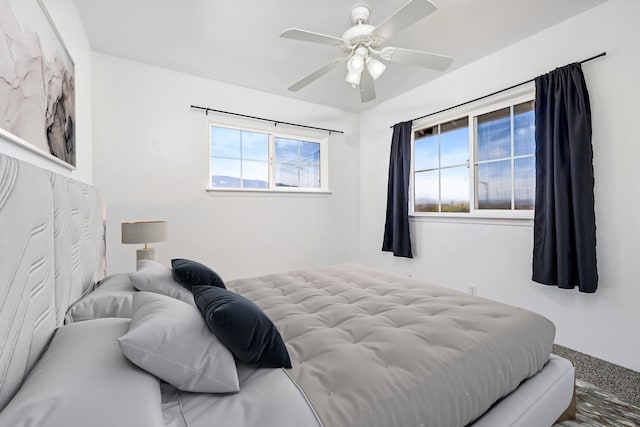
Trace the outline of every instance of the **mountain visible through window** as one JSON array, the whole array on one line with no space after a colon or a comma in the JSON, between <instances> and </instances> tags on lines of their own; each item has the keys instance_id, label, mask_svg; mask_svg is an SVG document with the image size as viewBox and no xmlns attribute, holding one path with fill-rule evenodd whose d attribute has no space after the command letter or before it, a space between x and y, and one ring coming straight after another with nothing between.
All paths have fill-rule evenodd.
<instances>
[{"instance_id":1,"label":"mountain visible through window","mask_svg":"<svg viewBox=\"0 0 640 427\"><path fill-rule=\"evenodd\" d=\"M317 191L326 187L326 173L323 173L323 142L251 130L211 125L210 130L210 185L212 189L294 190Z\"/></svg>"}]
</instances>

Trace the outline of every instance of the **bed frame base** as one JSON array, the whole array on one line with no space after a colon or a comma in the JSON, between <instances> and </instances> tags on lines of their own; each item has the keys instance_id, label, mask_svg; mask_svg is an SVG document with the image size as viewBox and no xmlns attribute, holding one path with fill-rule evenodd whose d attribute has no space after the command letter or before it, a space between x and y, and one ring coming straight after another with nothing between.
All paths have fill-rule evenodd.
<instances>
[{"instance_id":1,"label":"bed frame base","mask_svg":"<svg viewBox=\"0 0 640 427\"><path fill-rule=\"evenodd\" d=\"M493 427L497 426L530 427L552 426L556 420L575 418L575 371L572 363L568 360L552 354L547 364L538 374L523 382L516 390L496 404L480 418L473 423L472 427Z\"/></svg>"},{"instance_id":2,"label":"bed frame base","mask_svg":"<svg viewBox=\"0 0 640 427\"><path fill-rule=\"evenodd\" d=\"M574 377L574 385L572 398L569 407L565 411L556 421L557 424L564 421L575 420L576 418L576 394L575 375Z\"/></svg>"}]
</instances>

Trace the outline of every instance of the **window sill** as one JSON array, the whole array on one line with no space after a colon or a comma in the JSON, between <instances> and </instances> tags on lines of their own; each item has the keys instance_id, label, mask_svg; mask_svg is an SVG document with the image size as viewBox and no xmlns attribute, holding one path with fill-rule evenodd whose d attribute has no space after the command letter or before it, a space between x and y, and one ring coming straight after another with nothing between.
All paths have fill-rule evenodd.
<instances>
[{"instance_id":1,"label":"window sill","mask_svg":"<svg viewBox=\"0 0 640 427\"><path fill-rule=\"evenodd\" d=\"M204 190L211 196L248 197L327 197L331 195L332 191L318 190L282 190L260 189L230 189L208 188Z\"/></svg>"},{"instance_id":2,"label":"window sill","mask_svg":"<svg viewBox=\"0 0 640 427\"><path fill-rule=\"evenodd\" d=\"M533 213L522 214L518 215L502 215L490 213L480 213L470 214L462 213L458 214L452 213L443 213L439 214L410 214L409 219L413 222L430 222L453 223L478 224L490 225L511 226L533 227Z\"/></svg>"}]
</instances>

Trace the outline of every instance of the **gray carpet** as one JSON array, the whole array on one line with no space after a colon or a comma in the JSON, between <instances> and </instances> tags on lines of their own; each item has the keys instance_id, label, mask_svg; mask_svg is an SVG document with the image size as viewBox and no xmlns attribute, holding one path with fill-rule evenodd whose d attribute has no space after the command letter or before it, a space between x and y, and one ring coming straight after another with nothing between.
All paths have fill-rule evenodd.
<instances>
[{"instance_id":1,"label":"gray carpet","mask_svg":"<svg viewBox=\"0 0 640 427\"><path fill-rule=\"evenodd\" d=\"M569 360L574 363L576 370L576 377L580 379L617 396L621 399L636 406L640 407L640 373L567 348L555 344L553 348L553 353Z\"/></svg>"},{"instance_id":2,"label":"gray carpet","mask_svg":"<svg viewBox=\"0 0 640 427\"><path fill-rule=\"evenodd\" d=\"M606 362L561 346L555 345L553 353L571 360L576 368L576 394L577 400L575 420L562 422L555 425L557 427L573 427L577 426L598 427L622 427L633 426L640 427L640 373Z\"/></svg>"}]
</instances>

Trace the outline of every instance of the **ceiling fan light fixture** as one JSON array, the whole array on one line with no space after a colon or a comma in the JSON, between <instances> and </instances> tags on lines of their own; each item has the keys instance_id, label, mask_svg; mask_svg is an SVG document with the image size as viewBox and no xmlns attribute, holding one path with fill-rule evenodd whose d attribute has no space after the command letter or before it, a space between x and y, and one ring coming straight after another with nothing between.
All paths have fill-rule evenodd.
<instances>
[{"instance_id":1,"label":"ceiling fan light fixture","mask_svg":"<svg viewBox=\"0 0 640 427\"><path fill-rule=\"evenodd\" d=\"M368 57L366 62L367 68L373 79L376 80L383 74L386 69L386 65L380 61L372 57Z\"/></svg>"},{"instance_id":2,"label":"ceiling fan light fixture","mask_svg":"<svg viewBox=\"0 0 640 427\"><path fill-rule=\"evenodd\" d=\"M347 67L350 73L351 72L356 72L360 73L364 68L365 63L364 59L361 55L357 54L356 54L351 57L347 63Z\"/></svg>"},{"instance_id":3,"label":"ceiling fan light fixture","mask_svg":"<svg viewBox=\"0 0 640 427\"><path fill-rule=\"evenodd\" d=\"M369 6L361 5L352 8L351 14L352 26L343 33L342 37L338 37L292 28L282 33L280 37L338 47L343 51L343 56L335 59L306 76L288 88L291 91L296 92L333 70L339 64L345 64L347 69L345 80L354 87L358 86L361 102L370 102L376 98L374 83L387 69L386 61L407 64L440 71L445 71L451 64L453 58L428 52L389 46L381 46L396 33L435 12L437 8L430 0L403 0L408 2L389 16L376 26L369 24Z\"/></svg>"},{"instance_id":4,"label":"ceiling fan light fixture","mask_svg":"<svg viewBox=\"0 0 640 427\"><path fill-rule=\"evenodd\" d=\"M355 87L355 86L360 84L361 76L361 71L353 71L349 70L346 76L345 81L349 83L353 86Z\"/></svg>"}]
</instances>

